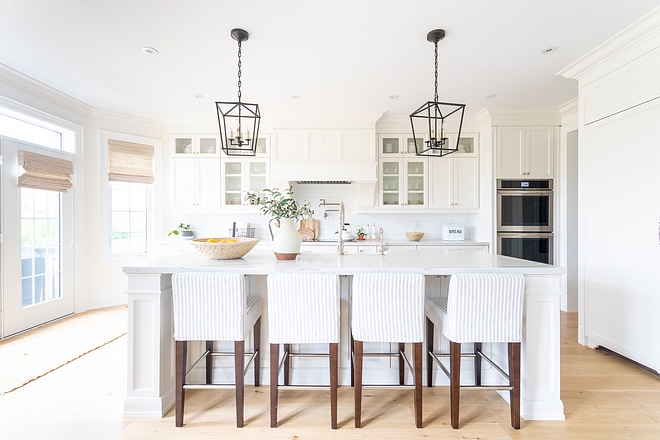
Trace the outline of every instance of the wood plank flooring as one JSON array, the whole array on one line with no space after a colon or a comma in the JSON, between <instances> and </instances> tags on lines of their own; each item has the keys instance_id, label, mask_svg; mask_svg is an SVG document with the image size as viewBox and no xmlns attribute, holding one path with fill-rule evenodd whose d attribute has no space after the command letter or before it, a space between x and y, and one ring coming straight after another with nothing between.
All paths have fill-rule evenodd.
<instances>
[{"instance_id":1,"label":"wood plank flooring","mask_svg":"<svg viewBox=\"0 0 660 440\"><path fill-rule=\"evenodd\" d=\"M246 387L245 406L245 427L241 429L235 427L234 397L232 391L188 391L183 428L174 428L174 409L159 420L122 420L121 415L125 385L125 370L120 367L125 363L126 342L124 337L13 393L0 397L0 431L3 439L65 438L166 439L240 438L261 440L265 437L276 439L376 438L387 439L421 438L472 439L660 439L660 378L617 357L577 344L577 315L562 313L562 338L561 355L562 397L565 407L566 421L521 421L522 429L515 431L509 425L509 407L494 391L464 391L461 397L461 428L453 431L449 424L449 392L445 387L424 388L423 429L414 428L412 390L365 390L363 401L363 429L353 428L353 393L350 387L340 387L338 395L338 430L330 430L329 392L321 390L280 390L278 429L269 428L269 387ZM98 387L91 386L90 370L99 369L103 384ZM33 413L30 417L11 413L29 409ZM43 396L48 408L42 408L35 395Z\"/></svg>"}]
</instances>

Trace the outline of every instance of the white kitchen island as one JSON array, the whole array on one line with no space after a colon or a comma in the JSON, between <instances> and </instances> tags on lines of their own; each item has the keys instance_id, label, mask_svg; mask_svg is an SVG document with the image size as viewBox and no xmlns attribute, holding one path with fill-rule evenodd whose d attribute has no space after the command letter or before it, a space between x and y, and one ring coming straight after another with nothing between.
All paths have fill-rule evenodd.
<instances>
[{"instance_id":1,"label":"white kitchen island","mask_svg":"<svg viewBox=\"0 0 660 440\"><path fill-rule=\"evenodd\" d=\"M425 275L427 296L440 296L446 288L448 277L455 273L478 272L522 273L526 278L521 374L521 416L527 420L564 420L563 404L560 398L560 280L566 269L472 250L417 249L413 251L388 254L350 254L344 255L303 253L294 261L277 261L271 251L254 250L240 260L211 260L194 251L123 267L128 279L128 388L124 411L124 417L162 417L174 404L174 346L172 320L171 273L185 271L216 271L244 273L247 277L247 285L251 292L266 299L266 276L271 273L291 271L318 273L334 273L341 276L342 312L340 354L340 385L350 385L349 312L351 275L363 272L413 272ZM372 383L396 382L398 368L395 360L385 359L365 366L365 381ZM323 383L327 381L327 365L303 362L292 365L292 380L301 383ZM262 323L262 383L268 385L268 341L267 306L265 302ZM491 356L499 362L506 359L506 346L489 346ZM230 365L214 367L214 378L231 378L233 374ZM434 375L436 385L448 383L441 372ZM484 380L493 376L492 371L484 370ZM462 368L471 369L471 361L464 361ZM374 347L375 351L382 351L382 347ZM501 393L506 399L509 393ZM248 372L247 383L251 380Z\"/></svg>"}]
</instances>

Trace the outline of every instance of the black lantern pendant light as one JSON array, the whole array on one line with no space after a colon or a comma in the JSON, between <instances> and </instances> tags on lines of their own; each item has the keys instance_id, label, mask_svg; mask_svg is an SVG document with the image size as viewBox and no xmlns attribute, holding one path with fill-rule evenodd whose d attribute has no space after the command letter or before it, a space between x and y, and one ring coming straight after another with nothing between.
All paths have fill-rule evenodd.
<instances>
[{"instance_id":1,"label":"black lantern pendant light","mask_svg":"<svg viewBox=\"0 0 660 440\"><path fill-rule=\"evenodd\" d=\"M438 102L438 42L445 38L445 32L442 28L430 31L427 35L427 40L435 44L435 93L434 100L427 102L410 115L413 139L417 139L417 135L425 135L423 143L415 141L416 156L424 156L441 157L458 151L458 142L460 137L465 107L465 104ZM450 145L450 140L446 134L446 129L457 130L457 136L454 146Z\"/></svg>"},{"instance_id":2,"label":"black lantern pendant light","mask_svg":"<svg viewBox=\"0 0 660 440\"><path fill-rule=\"evenodd\" d=\"M217 112L220 132L221 148L227 156L254 156L256 152L256 148L260 123L260 112L258 104L251 104L242 102L241 83L241 52L242 42L248 40L249 36L248 32L242 29L232 29L231 34L232 38L238 42L238 102L216 102Z\"/></svg>"}]
</instances>

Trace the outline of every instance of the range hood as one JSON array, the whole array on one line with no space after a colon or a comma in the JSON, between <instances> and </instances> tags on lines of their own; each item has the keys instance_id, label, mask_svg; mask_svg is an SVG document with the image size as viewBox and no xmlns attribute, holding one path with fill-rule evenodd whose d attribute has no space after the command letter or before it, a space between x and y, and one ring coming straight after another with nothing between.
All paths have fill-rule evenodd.
<instances>
[{"instance_id":1,"label":"range hood","mask_svg":"<svg viewBox=\"0 0 660 440\"><path fill-rule=\"evenodd\" d=\"M271 164L271 180L274 182L280 182L284 181L305 184L347 184L359 182L377 182L377 162L321 161L305 160L307 161L273 161Z\"/></svg>"}]
</instances>

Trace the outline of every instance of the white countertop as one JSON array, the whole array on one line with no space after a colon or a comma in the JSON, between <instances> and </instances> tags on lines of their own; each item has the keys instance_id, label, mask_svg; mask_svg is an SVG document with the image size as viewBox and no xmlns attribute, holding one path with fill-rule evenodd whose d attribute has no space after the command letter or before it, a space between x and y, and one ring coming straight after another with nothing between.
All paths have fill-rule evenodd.
<instances>
[{"instance_id":1,"label":"white countertop","mask_svg":"<svg viewBox=\"0 0 660 440\"><path fill-rule=\"evenodd\" d=\"M128 274L164 274L185 271L209 271L238 272L251 275L266 275L270 273L286 271L310 271L348 275L364 272L382 271L387 272L393 271L421 273L425 275L447 275L455 273L476 272L498 272L547 275L557 275L567 273L565 268L497 255L480 251L443 249L420 249L383 255L377 254L345 254L347 255L304 253L299 255L296 260L286 261L278 261L270 250L254 249L243 258L231 260L211 260L197 252L188 252L152 260L124 267L123 271Z\"/></svg>"},{"instance_id":2,"label":"white countertop","mask_svg":"<svg viewBox=\"0 0 660 440\"><path fill-rule=\"evenodd\" d=\"M467 241L455 241L433 240L414 241L406 240L386 240L383 241L389 246L469 246L488 246L491 244L487 242ZM362 240L344 241L344 246L380 246L380 242L379 238L374 240ZM337 246L337 241L303 241L301 246L319 245Z\"/></svg>"}]
</instances>

